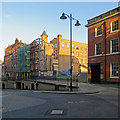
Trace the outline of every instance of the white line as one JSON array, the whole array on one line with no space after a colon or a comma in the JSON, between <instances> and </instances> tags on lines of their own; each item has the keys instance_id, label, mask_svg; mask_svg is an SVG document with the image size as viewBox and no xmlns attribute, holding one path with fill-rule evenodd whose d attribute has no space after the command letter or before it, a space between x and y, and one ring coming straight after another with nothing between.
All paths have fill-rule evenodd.
<instances>
[{"instance_id":1,"label":"white line","mask_svg":"<svg viewBox=\"0 0 120 120\"><path fill-rule=\"evenodd\" d=\"M7 95L4 95L0 96L0 98L11 96L13 95L11 94Z\"/></svg>"}]
</instances>

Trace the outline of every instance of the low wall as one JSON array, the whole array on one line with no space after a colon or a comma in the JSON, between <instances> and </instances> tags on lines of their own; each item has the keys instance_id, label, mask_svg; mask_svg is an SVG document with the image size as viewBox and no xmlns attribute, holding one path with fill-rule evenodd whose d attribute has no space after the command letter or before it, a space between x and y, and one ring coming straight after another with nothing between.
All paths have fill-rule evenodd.
<instances>
[{"instance_id":1,"label":"low wall","mask_svg":"<svg viewBox=\"0 0 120 120\"><path fill-rule=\"evenodd\" d=\"M64 85L57 85L53 83L39 82L38 81L36 85L36 81L7 81L9 82L5 81L2 81L2 88L5 89L15 89L30 90L34 90L49 91L53 91L57 90L64 91L68 91L70 88L68 86ZM73 90L77 90L76 86L75 88L74 86Z\"/></svg>"},{"instance_id":2,"label":"low wall","mask_svg":"<svg viewBox=\"0 0 120 120\"><path fill-rule=\"evenodd\" d=\"M2 81L2 88L4 89L8 88L6 89L16 89L16 82L14 81Z\"/></svg>"}]
</instances>

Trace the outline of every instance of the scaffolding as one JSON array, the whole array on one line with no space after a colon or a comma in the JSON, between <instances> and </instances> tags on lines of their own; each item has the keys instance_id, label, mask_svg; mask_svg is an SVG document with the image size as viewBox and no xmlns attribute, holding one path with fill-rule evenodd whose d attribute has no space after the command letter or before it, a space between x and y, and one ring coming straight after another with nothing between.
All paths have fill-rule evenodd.
<instances>
[{"instance_id":1,"label":"scaffolding","mask_svg":"<svg viewBox=\"0 0 120 120\"><path fill-rule=\"evenodd\" d=\"M17 65L18 79L29 79L30 77L30 45L27 45L18 49L17 50Z\"/></svg>"},{"instance_id":2,"label":"scaffolding","mask_svg":"<svg viewBox=\"0 0 120 120\"><path fill-rule=\"evenodd\" d=\"M51 70L47 68L47 63L48 61L46 51L46 46L47 42L45 42L45 40L41 38L38 38L34 40L30 45L30 50L31 56L30 54L31 58L30 56L31 62L30 61L31 69L31 73L32 77L40 76L39 75L39 74L42 70L42 73L44 70L44 72L48 70Z\"/></svg>"}]
</instances>

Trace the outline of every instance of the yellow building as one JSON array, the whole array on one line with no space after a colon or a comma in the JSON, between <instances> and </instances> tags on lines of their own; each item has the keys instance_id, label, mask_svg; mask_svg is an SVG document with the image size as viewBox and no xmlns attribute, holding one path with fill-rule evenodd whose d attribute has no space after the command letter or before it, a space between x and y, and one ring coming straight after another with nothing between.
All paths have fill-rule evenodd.
<instances>
[{"instance_id":1,"label":"yellow building","mask_svg":"<svg viewBox=\"0 0 120 120\"><path fill-rule=\"evenodd\" d=\"M49 43L48 42L48 36L44 30L41 36L40 52L40 71L51 71L52 70L51 63L53 49L53 45Z\"/></svg>"},{"instance_id":2,"label":"yellow building","mask_svg":"<svg viewBox=\"0 0 120 120\"><path fill-rule=\"evenodd\" d=\"M52 63L54 70L64 71L66 72L69 68L70 70L70 40L64 39L63 40L62 35L58 35L56 39L55 37L52 41L49 42L52 44L53 44L53 50ZM87 72L88 56L88 45L83 43L75 42L77 41L72 41L72 61L73 71L73 75L75 75L79 73L80 71L83 72ZM81 67L78 65L82 64L81 65ZM81 70L79 69L81 68Z\"/></svg>"},{"instance_id":3,"label":"yellow building","mask_svg":"<svg viewBox=\"0 0 120 120\"><path fill-rule=\"evenodd\" d=\"M48 36L44 30L41 36L40 53L40 71L49 71L54 70L59 71L63 71L65 72L70 69L70 40L64 39L63 40L62 35L58 35L58 36L48 43ZM88 45L83 43L75 42L77 41L72 41L72 57L73 75L79 74L77 73L82 72L87 72L87 69L86 69L88 62ZM80 65L81 63L81 66ZM81 71L80 69L81 68Z\"/></svg>"}]
</instances>

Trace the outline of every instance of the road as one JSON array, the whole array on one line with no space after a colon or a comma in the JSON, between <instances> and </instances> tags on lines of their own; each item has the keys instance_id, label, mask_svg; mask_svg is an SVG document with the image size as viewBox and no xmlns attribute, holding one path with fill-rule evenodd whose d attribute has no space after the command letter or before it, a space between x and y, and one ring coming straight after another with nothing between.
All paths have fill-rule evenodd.
<instances>
[{"instance_id":1,"label":"road","mask_svg":"<svg viewBox=\"0 0 120 120\"><path fill-rule=\"evenodd\" d=\"M98 93L90 94L65 94L45 93L41 93L40 91L14 90L3 90L2 93L2 112L2 117L5 118L117 118L118 116L118 87L107 85L94 85L101 89L102 90Z\"/></svg>"}]
</instances>

